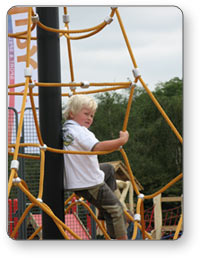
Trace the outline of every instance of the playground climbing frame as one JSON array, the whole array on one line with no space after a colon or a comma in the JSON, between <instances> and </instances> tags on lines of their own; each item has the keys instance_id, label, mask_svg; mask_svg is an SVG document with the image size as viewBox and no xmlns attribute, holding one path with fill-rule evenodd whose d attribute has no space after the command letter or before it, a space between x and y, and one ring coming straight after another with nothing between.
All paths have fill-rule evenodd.
<instances>
[{"instance_id":1,"label":"playground climbing frame","mask_svg":"<svg viewBox=\"0 0 200 258\"><path fill-rule=\"evenodd\" d=\"M26 39L27 43L26 54L26 65L24 73L25 81L17 84L8 85L8 89L16 87L24 86L23 93L8 92L9 95L23 95L19 124L15 144L9 144L9 148L14 148L14 152L9 152L9 155L13 155L13 159L11 162L10 174L8 184L8 198L12 187L16 186L27 196L30 202L15 227L11 235L12 239L17 233L19 228L29 212L34 206L38 206L47 214L52 218L65 239L69 239L69 233L76 239L82 239L56 216L48 205L44 203L42 199L43 195L44 171L45 163L45 151L71 155L75 154L88 155L104 155L116 151L120 152L127 167L131 182L134 190L138 197L136 212L133 218L125 209L125 215L134 222L134 230L132 239L136 239L137 229L138 227L142 230L143 239L152 239L151 235L145 231L144 218L144 200L151 199L163 192L182 178L183 174L181 173L158 191L149 195L145 195L140 193L135 182L132 170L126 153L124 149L96 152L81 152L65 151L60 149L56 149L46 145L43 141L40 131L40 127L38 122L34 100L34 96L39 95L33 92L33 87L69 87L72 93L63 93L62 96L70 96L74 94L88 94L121 89L126 88L130 88L130 92L122 129L124 131L127 129L132 100L136 83L140 82L157 108L180 142L182 143L183 139L161 106L147 86L138 67L129 42L119 11L118 7L111 7L111 13L99 25L80 30L69 30L69 17L66 6L64 10L63 20L65 24L65 29L57 29L49 27L41 23L38 16L30 6L28 9L28 22L26 31L11 34L10 32L7 36L22 39ZM83 82L75 83L74 75L71 48L71 40L80 40L94 35L101 32L104 28L112 23L115 16L117 19L133 65L133 70L134 80L129 82L101 83ZM70 68L71 83L42 83L32 81L32 73L30 63L30 41L38 39L31 36L32 31L38 26L47 31L58 33L61 37L65 37L67 42ZM37 197L33 196L29 190L25 181L19 177L18 173L19 165L18 157L39 159L35 156L19 153L19 147L32 146L40 148L40 175L39 192ZM20 143L20 137L23 123L26 100L29 95L39 144L27 143ZM66 214L73 205L83 205L89 212L103 232L106 239L111 239L102 225L98 220L93 212L90 208L83 200L77 198L77 202L73 202L66 210ZM174 236L174 239L178 238L182 223L182 214ZM95 90L75 91L79 87L86 89L91 86L96 87L107 87ZM64 203L67 205L76 194L72 194ZM31 239L43 228L41 227L29 237ZM84 34L79 36L71 36L71 34Z\"/></svg>"}]
</instances>

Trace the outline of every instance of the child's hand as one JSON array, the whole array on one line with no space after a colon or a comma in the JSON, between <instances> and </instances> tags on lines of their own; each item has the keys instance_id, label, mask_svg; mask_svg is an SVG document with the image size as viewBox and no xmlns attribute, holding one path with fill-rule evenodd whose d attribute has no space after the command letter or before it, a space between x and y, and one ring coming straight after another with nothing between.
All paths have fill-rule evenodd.
<instances>
[{"instance_id":1,"label":"child's hand","mask_svg":"<svg viewBox=\"0 0 200 258\"><path fill-rule=\"evenodd\" d=\"M129 134L128 131L120 131L120 138L122 141L122 145L123 145L127 142L129 138Z\"/></svg>"},{"instance_id":2,"label":"child's hand","mask_svg":"<svg viewBox=\"0 0 200 258\"><path fill-rule=\"evenodd\" d=\"M116 150L121 146L122 146L127 142L129 137L129 134L126 130L125 132L121 131L120 130L119 137L119 138L111 140L102 141L97 143L92 150L93 151L105 151Z\"/></svg>"}]
</instances>

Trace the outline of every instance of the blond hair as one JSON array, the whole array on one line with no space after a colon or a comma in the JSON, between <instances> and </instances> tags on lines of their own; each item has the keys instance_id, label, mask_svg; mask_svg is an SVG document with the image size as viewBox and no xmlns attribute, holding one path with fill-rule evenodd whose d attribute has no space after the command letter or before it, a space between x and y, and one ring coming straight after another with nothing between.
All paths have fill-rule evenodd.
<instances>
[{"instance_id":1,"label":"blond hair","mask_svg":"<svg viewBox=\"0 0 200 258\"><path fill-rule=\"evenodd\" d=\"M69 116L70 112L74 115L75 115L79 112L80 112L82 108L87 108L95 112L97 108L97 104L95 100L89 96L87 95L74 95L70 97L67 103L66 107L63 112L63 118L66 120L70 118Z\"/></svg>"}]
</instances>

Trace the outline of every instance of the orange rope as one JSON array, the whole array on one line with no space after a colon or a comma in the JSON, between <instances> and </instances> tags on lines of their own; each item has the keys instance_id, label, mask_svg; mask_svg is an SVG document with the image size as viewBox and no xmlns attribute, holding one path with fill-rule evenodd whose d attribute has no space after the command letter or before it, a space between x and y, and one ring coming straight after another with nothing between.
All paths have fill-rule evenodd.
<instances>
[{"instance_id":1,"label":"orange rope","mask_svg":"<svg viewBox=\"0 0 200 258\"><path fill-rule=\"evenodd\" d=\"M28 77L26 77L25 84L24 94L22 103L20 119L18 128L17 133L15 149L13 157L13 160L17 160L19 148L20 141L20 137L22 129L24 114L26 103L26 101L28 90L30 78ZM28 19L28 27L27 46L27 50L26 63L26 67L29 67L30 61L30 44L31 26L31 8L29 8ZM12 167L10 174L10 176L8 184L8 197L10 194L10 192L12 185L13 178L17 176L17 173L15 169L13 168Z\"/></svg>"},{"instance_id":2,"label":"orange rope","mask_svg":"<svg viewBox=\"0 0 200 258\"><path fill-rule=\"evenodd\" d=\"M31 240L42 230L42 226L38 227L38 229L27 239L29 240Z\"/></svg>"},{"instance_id":3,"label":"orange rope","mask_svg":"<svg viewBox=\"0 0 200 258\"><path fill-rule=\"evenodd\" d=\"M8 95L12 95L13 97L13 95L16 96L23 96L24 95L23 92L8 92ZM37 96L40 94L36 93L32 93L33 96ZM30 93L27 93L27 96L30 96Z\"/></svg>"},{"instance_id":4,"label":"orange rope","mask_svg":"<svg viewBox=\"0 0 200 258\"><path fill-rule=\"evenodd\" d=\"M73 87L71 86L81 87L82 85L81 81L80 83L70 82L72 83L50 83L36 82L34 83L36 86L43 87ZM99 82L101 83L94 82L90 82L89 85L92 86L96 87L105 86L130 86L131 84L131 82ZM23 86L26 84L24 83L17 83L19 84L14 84L8 85L8 88L13 88Z\"/></svg>"},{"instance_id":5,"label":"orange rope","mask_svg":"<svg viewBox=\"0 0 200 258\"><path fill-rule=\"evenodd\" d=\"M74 82L74 72L72 58L71 43L69 38L67 38L68 55L69 65L70 68L71 82ZM67 9L68 8L64 7L64 14L67 14ZM69 30L69 25L67 24L65 24L66 29ZM68 33L67 33L68 35L70 34Z\"/></svg>"},{"instance_id":6,"label":"orange rope","mask_svg":"<svg viewBox=\"0 0 200 258\"><path fill-rule=\"evenodd\" d=\"M175 232L173 240L176 240L177 239L182 226L183 219L183 215L181 214L177 227L176 232Z\"/></svg>"},{"instance_id":7,"label":"orange rope","mask_svg":"<svg viewBox=\"0 0 200 258\"><path fill-rule=\"evenodd\" d=\"M122 131L126 131L128 123L128 119L130 114L130 112L132 101L133 96L135 87L132 87L130 91L130 93L128 103L126 112L124 122Z\"/></svg>"},{"instance_id":8,"label":"orange rope","mask_svg":"<svg viewBox=\"0 0 200 258\"><path fill-rule=\"evenodd\" d=\"M123 148L121 148L120 151L122 155L126 165L130 179L131 182L134 190L135 190L136 194L139 195L140 193L136 184L135 181L132 170L131 169L127 156Z\"/></svg>"},{"instance_id":9,"label":"orange rope","mask_svg":"<svg viewBox=\"0 0 200 258\"><path fill-rule=\"evenodd\" d=\"M57 217L55 215L52 211L45 203L41 202L34 197L30 192L26 190L20 182L18 185L18 186L24 194L28 197L30 201L39 207L48 215L53 219L56 224L61 226L77 239L79 239L81 238L77 235L68 227ZM60 227L59 228L60 230Z\"/></svg>"},{"instance_id":10,"label":"orange rope","mask_svg":"<svg viewBox=\"0 0 200 258\"><path fill-rule=\"evenodd\" d=\"M40 159L40 157L35 155L30 155L26 154L18 153L19 158L20 157L32 159ZM13 157L14 153L12 152L8 152L8 155L12 155Z\"/></svg>"},{"instance_id":11,"label":"orange rope","mask_svg":"<svg viewBox=\"0 0 200 258\"><path fill-rule=\"evenodd\" d=\"M24 35L26 39L27 37L28 36L24 34L27 34L27 31L23 31L25 32L10 33L8 33L8 37L16 37ZM31 32L32 31L35 29L36 25L37 24L33 24L31 28Z\"/></svg>"},{"instance_id":12,"label":"orange rope","mask_svg":"<svg viewBox=\"0 0 200 258\"><path fill-rule=\"evenodd\" d=\"M31 203L33 204L31 204L27 207L17 223L13 231L10 236L12 238L14 238L16 234L17 233L19 228L23 222L25 218L29 212L35 205L36 204Z\"/></svg>"},{"instance_id":13,"label":"orange rope","mask_svg":"<svg viewBox=\"0 0 200 258\"><path fill-rule=\"evenodd\" d=\"M168 124L178 139L179 139L180 143L183 143L183 140L180 134L171 121L168 117L164 110L163 109L154 96L148 88L142 78L140 77L139 79L141 83L152 100L155 105L158 109Z\"/></svg>"},{"instance_id":14,"label":"orange rope","mask_svg":"<svg viewBox=\"0 0 200 258\"><path fill-rule=\"evenodd\" d=\"M40 22L39 22L36 24L45 30L57 33L61 33L63 34L68 33L66 34L73 33L71 34L76 33L82 33L98 30L104 26L105 25L105 21L103 21L103 22L96 26L90 28L78 30L64 30L52 28L45 25ZM112 10L110 14L110 17L114 17L113 16L115 12L115 11ZM66 15L66 13L67 9L65 7L64 11Z\"/></svg>"},{"instance_id":15,"label":"orange rope","mask_svg":"<svg viewBox=\"0 0 200 258\"><path fill-rule=\"evenodd\" d=\"M111 153L117 150L105 151L69 151L60 149L56 149L51 147L47 147L47 151L58 153L63 154L67 154L82 155L103 155Z\"/></svg>"},{"instance_id":16,"label":"orange rope","mask_svg":"<svg viewBox=\"0 0 200 258\"><path fill-rule=\"evenodd\" d=\"M38 198L41 199L42 199L43 193L43 189L44 175L45 159L45 150L43 149L41 149L41 154L40 169L40 176L39 189Z\"/></svg>"},{"instance_id":17,"label":"orange rope","mask_svg":"<svg viewBox=\"0 0 200 258\"><path fill-rule=\"evenodd\" d=\"M8 85L8 88L13 88L23 86L25 85L24 81L23 83L20 83Z\"/></svg>"},{"instance_id":18,"label":"orange rope","mask_svg":"<svg viewBox=\"0 0 200 258\"><path fill-rule=\"evenodd\" d=\"M74 206L78 204L78 205L82 205L88 210L90 214L98 225L103 233L106 239L109 240L110 238L109 236L102 225L99 221L96 216L91 209L84 201L80 200L79 201L78 203L74 202L73 202L69 205L65 211L65 214L67 214L70 209Z\"/></svg>"},{"instance_id":19,"label":"orange rope","mask_svg":"<svg viewBox=\"0 0 200 258\"><path fill-rule=\"evenodd\" d=\"M68 34L64 34L68 39L75 40L83 39L94 35L101 31L103 29L104 29L107 24L107 23L104 22L102 26L94 31L89 33L85 35L74 37L68 36Z\"/></svg>"},{"instance_id":20,"label":"orange rope","mask_svg":"<svg viewBox=\"0 0 200 258\"><path fill-rule=\"evenodd\" d=\"M183 177L183 175L181 172L178 176L171 180L171 181L158 191L153 194L145 196L143 197L146 199L151 199L158 195L159 194L164 192L165 191L174 184L178 181Z\"/></svg>"},{"instance_id":21,"label":"orange rope","mask_svg":"<svg viewBox=\"0 0 200 258\"><path fill-rule=\"evenodd\" d=\"M126 86L116 86L108 88L106 88L95 90L83 91L77 92L77 91L72 94L93 94L97 93L110 91L114 90L125 89L130 87L128 86L124 85ZM8 92L8 95L23 96L23 92ZM34 96L38 96L40 94L36 93L28 93L27 96L31 96L30 95ZM71 94L67 93L62 93L61 96L68 96Z\"/></svg>"},{"instance_id":22,"label":"orange rope","mask_svg":"<svg viewBox=\"0 0 200 258\"><path fill-rule=\"evenodd\" d=\"M131 59L133 64L135 68L137 68L137 64L131 48L126 32L123 24L118 10L116 8L116 13L120 27L126 43Z\"/></svg>"},{"instance_id":23,"label":"orange rope","mask_svg":"<svg viewBox=\"0 0 200 258\"><path fill-rule=\"evenodd\" d=\"M33 115L36 128L37 135L40 143L42 146L44 145L41 134L38 121L37 119L37 115L35 106L33 96L32 88L31 87L29 88L30 94L30 99Z\"/></svg>"}]
</instances>

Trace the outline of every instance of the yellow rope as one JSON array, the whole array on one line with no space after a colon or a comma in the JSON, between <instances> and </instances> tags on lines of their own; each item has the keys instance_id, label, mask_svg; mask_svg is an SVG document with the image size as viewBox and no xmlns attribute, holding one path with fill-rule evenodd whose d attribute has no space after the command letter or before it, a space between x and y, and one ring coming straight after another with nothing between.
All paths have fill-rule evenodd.
<instances>
[{"instance_id":1,"label":"yellow rope","mask_svg":"<svg viewBox=\"0 0 200 258\"><path fill-rule=\"evenodd\" d=\"M40 157L35 155L30 155L26 154L18 153L19 158L20 157L32 159L40 159ZM12 152L8 152L8 155L12 155L13 157L14 153Z\"/></svg>"},{"instance_id":2,"label":"yellow rope","mask_svg":"<svg viewBox=\"0 0 200 258\"><path fill-rule=\"evenodd\" d=\"M24 114L26 104L26 100L28 91L29 82L30 78L28 77L26 77L25 84L25 86L23 98L21 109L21 112L19 124L17 132L16 143L15 149L13 157L13 160L17 160L19 148L20 140L21 133L22 129ZM26 63L26 67L29 67L30 61L30 45L31 27L31 8L29 8L28 17L28 25L27 46L27 50ZM10 174L8 185L8 197L10 194L10 192L12 185L13 178L17 176L17 172L16 171L14 168L12 168Z\"/></svg>"},{"instance_id":3,"label":"yellow rope","mask_svg":"<svg viewBox=\"0 0 200 258\"><path fill-rule=\"evenodd\" d=\"M111 91L116 90L129 88L129 86L125 86L127 85L123 86L117 86L106 88L95 90L81 91L79 92L77 91L72 94L93 94L103 92ZM8 95L23 96L23 93L21 92L8 92ZM62 93L61 96L68 96L71 94L67 93ZM39 94L37 93L32 93L32 96L39 96ZM31 94L29 93L26 95L30 96Z\"/></svg>"},{"instance_id":4,"label":"yellow rope","mask_svg":"<svg viewBox=\"0 0 200 258\"><path fill-rule=\"evenodd\" d=\"M30 94L30 100L33 114L34 122L35 122L36 130L38 138L39 141L42 146L44 145L41 134L38 121L37 119L37 115L35 106L33 96L32 88L31 87L29 88Z\"/></svg>"},{"instance_id":5,"label":"yellow rope","mask_svg":"<svg viewBox=\"0 0 200 258\"><path fill-rule=\"evenodd\" d=\"M102 26L94 31L89 33L85 35L74 37L68 36L68 34L64 34L68 39L75 40L83 39L94 35L101 31L103 29L104 29L107 24L107 23L104 22Z\"/></svg>"},{"instance_id":6,"label":"yellow rope","mask_svg":"<svg viewBox=\"0 0 200 258\"><path fill-rule=\"evenodd\" d=\"M21 190L29 199L29 200L37 206L39 207L48 215L57 223L59 223L59 225L60 225L72 235L77 239L80 239L80 237L76 234L68 227L57 217L55 215L49 207L44 203L39 201L28 191L26 189L21 183L18 183L18 186Z\"/></svg>"},{"instance_id":7,"label":"yellow rope","mask_svg":"<svg viewBox=\"0 0 200 258\"><path fill-rule=\"evenodd\" d=\"M148 239L152 240L153 239L151 235L147 232L145 230L145 235ZM137 225L138 226L140 230L142 230L142 226L136 221Z\"/></svg>"},{"instance_id":8,"label":"yellow rope","mask_svg":"<svg viewBox=\"0 0 200 258\"><path fill-rule=\"evenodd\" d=\"M126 112L123 126L122 131L126 131L128 122L128 117L129 119L130 112L132 101L133 96L135 87L132 87L130 91L130 93L128 103Z\"/></svg>"},{"instance_id":9,"label":"yellow rope","mask_svg":"<svg viewBox=\"0 0 200 258\"><path fill-rule=\"evenodd\" d=\"M67 154L82 155L103 155L111 153L117 150L105 151L69 151L60 149L56 149L51 147L47 147L47 151L54 152L54 153Z\"/></svg>"},{"instance_id":10,"label":"yellow rope","mask_svg":"<svg viewBox=\"0 0 200 258\"><path fill-rule=\"evenodd\" d=\"M29 240L31 240L42 230L42 226L38 227L38 229L27 239Z\"/></svg>"},{"instance_id":11,"label":"yellow rope","mask_svg":"<svg viewBox=\"0 0 200 258\"><path fill-rule=\"evenodd\" d=\"M166 121L181 143L183 142L182 138L177 130L164 111L156 99L146 85L140 75L139 79L141 83L145 89L156 106L159 110ZM120 15L118 10L116 10L116 14L122 31L127 47L132 61L135 68L137 68L137 66L136 61L132 52L130 44L124 28Z\"/></svg>"},{"instance_id":12,"label":"yellow rope","mask_svg":"<svg viewBox=\"0 0 200 258\"><path fill-rule=\"evenodd\" d=\"M14 238L19 228L23 222L29 212L35 205L36 204L31 203L33 204L31 204L27 207L17 223L13 231L10 236L12 238Z\"/></svg>"},{"instance_id":13,"label":"yellow rope","mask_svg":"<svg viewBox=\"0 0 200 258\"><path fill-rule=\"evenodd\" d=\"M42 148L40 153L41 153L40 169L40 176L39 189L38 198L41 199L42 199L43 193L43 189L44 175L45 159L45 150L43 149Z\"/></svg>"},{"instance_id":14,"label":"yellow rope","mask_svg":"<svg viewBox=\"0 0 200 258\"><path fill-rule=\"evenodd\" d=\"M36 143L21 143L20 142L19 147L40 147L40 145ZM16 144L8 144L8 147L10 148L14 147L12 148L16 147Z\"/></svg>"},{"instance_id":15,"label":"yellow rope","mask_svg":"<svg viewBox=\"0 0 200 258\"><path fill-rule=\"evenodd\" d=\"M67 83L48 83L36 82L34 83L36 86L43 87L70 87L74 86L77 87L81 87L82 85L82 83L73 83L75 82ZM99 83L95 82L91 82L90 85L91 86L95 87L108 86L127 86L127 87L131 85L131 82L103 82ZM13 88L23 86L26 84L24 83L17 83L19 84L14 84L8 85L8 88Z\"/></svg>"},{"instance_id":16,"label":"yellow rope","mask_svg":"<svg viewBox=\"0 0 200 258\"><path fill-rule=\"evenodd\" d=\"M99 30L101 28L105 25L105 21L104 21L98 25L90 28L78 30L64 30L52 28L47 26L43 24L39 21L38 20L37 25L47 31L51 31L52 32L65 34L65 33L69 34L70 33L83 33L93 31ZM110 14L110 17L114 17L113 16L115 12L115 11L112 10ZM66 10L65 8L65 12L66 14Z\"/></svg>"},{"instance_id":17,"label":"yellow rope","mask_svg":"<svg viewBox=\"0 0 200 258\"><path fill-rule=\"evenodd\" d=\"M134 221L134 229L132 237L132 240L135 240L137 236L138 228L138 222L136 221Z\"/></svg>"},{"instance_id":18,"label":"yellow rope","mask_svg":"<svg viewBox=\"0 0 200 258\"><path fill-rule=\"evenodd\" d=\"M131 182L134 190L135 190L136 194L139 195L140 193L137 186L134 178L133 173L130 166L128 158L126 154L126 153L122 147L120 150L120 151L122 155L126 165L130 179Z\"/></svg>"},{"instance_id":19,"label":"yellow rope","mask_svg":"<svg viewBox=\"0 0 200 258\"><path fill-rule=\"evenodd\" d=\"M174 238L172 239L176 240L177 239L182 226L183 217L182 213L179 220L176 230L176 231L174 235Z\"/></svg>"},{"instance_id":20,"label":"yellow rope","mask_svg":"<svg viewBox=\"0 0 200 258\"><path fill-rule=\"evenodd\" d=\"M43 24L39 21L37 24L38 26L47 31L58 33L64 34L67 33L83 33L88 32L99 29L100 28L104 25L105 22L103 22L100 24L94 27L80 30L74 30L58 29L52 28L47 26Z\"/></svg>"},{"instance_id":21,"label":"yellow rope","mask_svg":"<svg viewBox=\"0 0 200 258\"><path fill-rule=\"evenodd\" d=\"M132 237L132 240L136 240L135 239L137 235L138 226L142 231L142 229L141 225L139 225L138 221L134 220L134 218L125 210L124 209L125 216L129 218L133 223L134 221L134 229ZM145 230L145 236L150 239L152 239L151 235L147 232Z\"/></svg>"},{"instance_id":22,"label":"yellow rope","mask_svg":"<svg viewBox=\"0 0 200 258\"><path fill-rule=\"evenodd\" d=\"M116 9L116 13L120 27L124 37L129 53L133 64L135 68L137 68L137 64L131 48L126 32L120 16L118 9Z\"/></svg>"},{"instance_id":23,"label":"yellow rope","mask_svg":"<svg viewBox=\"0 0 200 258\"><path fill-rule=\"evenodd\" d=\"M66 215L72 207L76 205L82 205L88 210L90 214L93 218L100 228L104 235L107 240L111 238L109 236L102 225L99 221L94 213L91 209L84 201L80 200L79 201L78 203L74 202L73 202L66 208L65 213Z\"/></svg>"},{"instance_id":24,"label":"yellow rope","mask_svg":"<svg viewBox=\"0 0 200 258\"><path fill-rule=\"evenodd\" d=\"M22 36L23 35L26 39L28 34L27 31L23 31L25 32L10 33L8 33L8 37L15 37ZM31 32L32 31L35 29L36 25L37 24L33 24L31 28Z\"/></svg>"},{"instance_id":25,"label":"yellow rope","mask_svg":"<svg viewBox=\"0 0 200 258\"><path fill-rule=\"evenodd\" d=\"M75 78L74 80L74 71L73 66L72 55L71 46L71 42L69 38L67 38L68 55L69 62L70 72L71 78L71 82L74 82ZM64 14L67 14L67 9L68 8L64 7ZM66 29L69 30L69 25L67 24L65 24ZM68 34L69 36L69 33Z\"/></svg>"},{"instance_id":26,"label":"yellow rope","mask_svg":"<svg viewBox=\"0 0 200 258\"><path fill-rule=\"evenodd\" d=\"M181 144L183 141L183 140L177 129L175 127L163 109L154 96L148 88L147 86L141 77L139 79L141 83L152 100L155 105L158 109L168 124L179 140Z\"/></svg>"},{"instance_id":27,"label":"yellow rope","mask_svg":"<svg viewBox=\"0 0 200 258\"><path fill-rule=\"evenodd\" d=\"M23 86L25 85L24 81L23 83L12 84L8 85L8 88L13 88Z\"/></svg>"},{"instance_id":28,"label":"yellow rope","mask_svg":"<svg viewBox=\"0 0 200 258\"><path fill-rule=\"evenodd\" d=\"M17 96L23 96L23 92L8 92L8 95ZM32 93L33 96L39 96L39 94L37 93ZM30 96L30 93L27 93L27 96Z\"/></svg>"},{"instance_id":29,"label":"yellow rope","mask_svg":"<svg viewBox=\"0 0 200 258\"><path fill-rule=\"evenodd\" d=\"M178 176L171 180L171 181L158 191L153 194L145 196L143 197L146 199L151 199L158 195L158 194L162 193L167 190L167 189L173 185L183 177L183 175L181 172Z\"/></svg>"},{"instance_id":30,"label":"yellow rope","mask_svg":"<svg viewBox=\"0 0 200 258\"><path fill-rule=\"evenodd\" d=\"M99 93L116 90L129 88L129 86L117 86L113 87L107 88L96 90L85 91L81 92L82 91L74 93L75 94L92 94ZM62 94L62 96L69 96L69 94Z\"/></svg>"}]
</instances>

